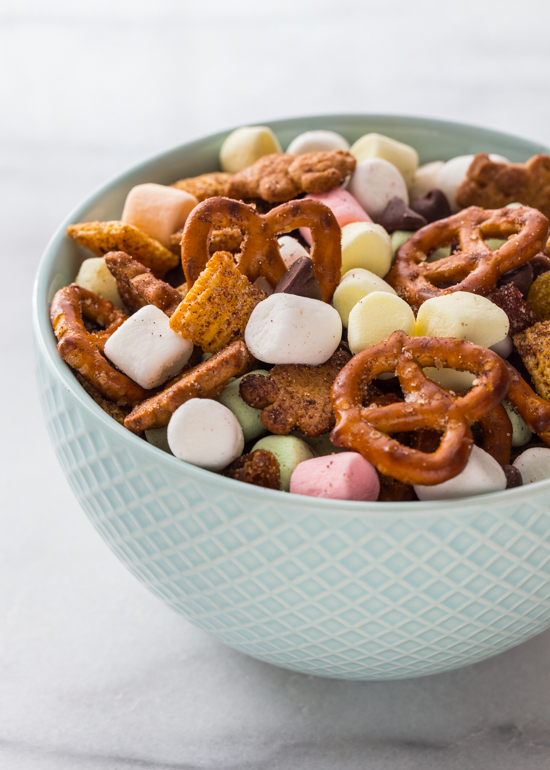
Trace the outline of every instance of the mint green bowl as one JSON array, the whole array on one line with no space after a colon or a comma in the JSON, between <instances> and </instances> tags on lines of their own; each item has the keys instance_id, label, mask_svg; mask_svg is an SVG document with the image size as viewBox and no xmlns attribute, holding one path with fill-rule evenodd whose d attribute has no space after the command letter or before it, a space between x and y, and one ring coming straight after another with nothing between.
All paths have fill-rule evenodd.
<instances>
[{"instance_id":1,"label":"mint green bowl","mask_svg":"<svg viewBox=\"0 0 550 770\"><path fill-rule=\"evenodd\" d=\"M227 479L179 461L134 436L108 417L87 395L57 353L47 309L56 290L72 281L86 252L64 235L67 225L76 221L118 219L128 190L145 181L164 183L216 169L218 152L225 132L159 154L105 184L65 219L45 251L36 278L33 313L38 382L44 414L55 451L75 495L99 533L136 578L172 608L231 647L259 659L296 671L329 677L360 680L413 677L456 668L491 656L536 635L550 625L550 480L503 492L454 501L389 504L340 502L297 496L259 488ZM467 125L407 117L356 115L291 119L270 123L284 146L306 129L326 128L341 132L351 141L372 130L416 146L422 162L480 151L496 152L518 162L547 149L529 141Z\"/></svg>"}]
</instances>

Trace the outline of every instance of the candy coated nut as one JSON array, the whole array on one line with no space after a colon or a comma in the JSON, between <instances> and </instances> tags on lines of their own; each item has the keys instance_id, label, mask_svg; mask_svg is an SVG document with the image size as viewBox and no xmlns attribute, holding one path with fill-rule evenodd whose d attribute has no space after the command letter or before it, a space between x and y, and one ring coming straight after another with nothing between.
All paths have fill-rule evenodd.
<instances>
[{"instance_id":1,"label":"candy coated nut","mask_svg":"<svg viewBox=\"0 0 550 770\"><path fill-rule=\"evenodd\" d=\"M400 197L408 206L409 198L405 182L401 174L394 165L383 159L373 158L358 163L349 183L349 191L372 218L377 219L382 213L390 200L394 197Z\"/></svg>"},{"instance_id":2,"label":"candy coated nut","mask_svg":"<svg viewBox=\"0 0 550 770\"><path fill-rule=\"evenodd\" d=\"M158 387L181 370L193 352L193 342L182 337L170 328L169 319L162 310L152 305L146 305L125 321L105 343L105 355L125 374L144 388L148 389Z\"/></svg>"},{"instance_id":3,"label":"candy coated nut","mask_svg":"<svg viewBox=\"0 0 550 770\"><path fill-rule=\"evenodd\" d=\"M312 130L303 133L293 139L286 151L289 154L303 154L311 152L327 152L339 150L348 151L350 146L347 140L341 135L335 132L327 130Z\"/></svg>"},{"instance_id":4,"label":"candy coated nut","mask_svg":"<svg viewBox=\"0 0 550 770\"><path fill-rule=\"evenodd\" d=\"M509 417L512 427L512 446L517 447L525 445L531 438L533 434L529 427L513 405L509 401L505 399L502 403Z\"/></svg>"},{"instance_id":5,"label":"candy coated nut","mask_svg":"<svg viewBox=\"0 0 550 770\"><path fill-rule=\"evenodd\" d=\"M342 324L338 312L330 305L321 301L290 294L279 293L272 295L258 304L253 310L245 330L245 343L252 355L261 361L273 364L306 364L317 366L327 361L335 351L340 342L342 334Z\"/></svg>"},{"instance_id":6,"label":"candy coated nut","mask_svg":"<svg viewBox=\"0 0 550 770\"><path fill-rule=\"evenodd\" d=\"M333 296L333 305L338 312L341 318L344 327L348 326L349 314L354 306L365 296L374 291L383 291L396 295L395 290L381 278L368 270L357 268L347 272L343 277Z\"/></svg>"},{"instance_id":7,"label":"candy coated nut","mask_svg":"<svg viewBox=\"0 0 550 770\"><path fill-rule=\"evenodd\" d=\"M542 447L534 447L526 450L520 455L516 459L513 464L520 472L523 480L524 485L544 480L550 478L550 448Z\"/></svg>"},{"instance_id":8,"label":"candy coated nut","mask_svg":"<svg viewBox=\"0 0 550 770\"><path fill-rule=\"evenodd\" d=\"M340 188L336 188L326 193L310 194L304 197L317 200L329 207L335 216L340 227L343 228L350 223L361 222L372 222L371 218L354 197L346 190ZM308 243L311 243L311 233L309 228L300 228L300 233Z\"/></svg>"},{"instance_id":9,"label":"candy coated nut","mask_svg":"<svg viewBox=\"0 0 550 770\"><path fill-rule=\"evenodd\" d=\"M444 161L434 161L423 165L418 168L415 173L412 186L410 192L411 200L424 197L431 190L437 187L438 174L445 164Z\"/></svg>"},{"instance_id":10,"label":"candy coated nut","mask_svg":"<svg viewBox=\"0 0 550 770\"><path fill-rule=\"evenodd\" d=\"M348 328L348 343L351 351L354 355L387 339L394 331L402 330L409 336L413 334L415 324L414 313L408 304L398 296L384 291L374 291L361 299L352 309L349 315Z\"/></svg>"},{"instance_id":11,"label":"candy coated nut","mask_svg":"<svg viewBox=\"0 0 550 770\"><path fill-rule=\"evenodd\" d=\"M169 186L152 183L144 183L131 189L126 199L121 217L121 221L136 227L158 241L165 246L170 246L170 237L177 231L182 229L190 212L198 203L198 199L188 192Z\"/></svg>"},{"instance_id":12,"label":"candy coated nut","mask_svg":"<svg viewBox=\"0 0 550 770\"><path fill-rule=\"evenodd\" d=\"M276 136L270 128L264 126L240 127L234 131L225 139L220 150L220 163L223 171L234 174L250 166L263 156L275 153L281 153L282 149Z\"/></svg>"},{"instance_id":13,"label":"candy coated nut","mask_svg":"<svg viewBox=\"0 0 550 770\"><path fill-rule=\"evenodd\" d=\"M486 347L490 347L506 337L509 329L509 318L503 310L486 298L469 292L456 292L454 293L431 298L422 304L418 312L414 334L415 336L454 337Z\"/></svg>"},{"instance_id":14,"label":"candy coated nut","mask_svg":"<svg viewBox=\"0 0 550 770\"><path fill-rule=\"evenodd\" d=\"M474 445L466 466L458 475L442 483L431 486L414 485L415 492L421 501L453 499L505 490L507 483L506 476L502 468L494 458L482 449ZM550 450L546 450L550 454Z\"/></svg>"},{"instance_id":15,"label":"candy coated nut","mask_svg":"<svg viewBox=\"0 0 550 770\"><path fill-rule=\"evenodd\" d=\"M95 257L84 260L75 279L75 283L88 290L109 301L122 310L124 310L124 306L118 290L117 284L115 279L108 268L103 257Z\"/></svg>"},{"instance_id":16,"label":"candy coated nut","mask_svg":"<svg viewBox=\"0 0 550 770\"><path fill-rule=\"evenodd\" d=\"M291 236L281 236L278 240L280 254L287 269L289 269L293 263L302 257L310 257L309 252L303 247L301 243ZM310 233L309 227L306 232Z\"/></svg>"},{"instance_id":17,"label":"candy coated nut","mask_svg":"<svg viewBox=\"0 0 550 770\"><path fill-rule=\"evenodd\" d=\"M475 156L471 155L458 156L447 161L437 174L437 183L433 186L442 190L447 197L453 213L459 212L460 208L456 200L456 194L459 187L466 178L467 172ZM496 154L492 154L488 157L495 162L509 162L508 159Z\"/></svg>"},{"instance_id":18,"label":"candy coated nut","mask_svg":"<svg viewBox=\"0 0 550 770\"><path fill-rule=\"evenodd\" d=\"M294 436L289 435L285 436L279 436L271 435L259 440L253 447L251 451L262 449L269 451L274 455L279 463L281 480L281 489L289 492L291 475L297 466L301 463L309 460L314 457L314 452L306 442Z\"/></svg>"},{"instance_id":19,"label":"candy coated nut","mask_svg":"<svg viewBox=\"0 0 550 770\"><path fill-rule=\"evenodd\" d=\"M418 153L413 147L397 141L389 137L375 133L370 133L362 137L355 142L350 150L359 163L367 159L377 158L386 160L396 167L405 181L408 188L412 185L418 165Z\"/></svg>"},{"instance_id":20,"label":"candy coated nut","mask_svg":"<svg viewBox=\"0 0 550 770\"><path fill-rule=\"evenodd\" d=\"M240 384L243 377L240 377L231 381L217 399L221 403L229 409L236 417L242 427L245 442L249 441L256 438L267 431L261 420L262 410L251 407L240 397L239 390ZM268 371L259 369L250 373L266 376L270 375Z\"/></svg>"},{"instance_id":21,"label":"candy coated nut","mask_svg":"<svg viewBox=\"0 0 550 770\"><path fill-rule=\"evenodd\" d=\"M381 277L385 276L391 268L392 253L391 238L384 228L377 224L365 222L357 222L346 225L342 230L342 275L353 269L358 268L366 269Z\"/></svg>"},{"instance_id":22,"label":"candy coated nut","mask_svg":"<svg viewBox=\"0 0 550 770\"><path fill-rule=\"evenodd\" d=\"M290 493L339 500L364 501L377 501L380 489L379 477L373 465L356 452L344 452L339 454L315 458L300 463L293 472L290 481Z\"/></svg>"},{"instance_id":23,"label":"candy coated nut","mask_svg":"<svg viewBox=\"0 0 550 770\"><path fill-rule=\"evenodd\" d=\"M422 370L426 376L447 390L457 392L471 388L475 379L475 375L470 372L446 368L426 367Z\"/></svg>"},{"instance_id":24,"label":"candy coated nut","mask_svg":"<svg viewBox=\"0 0 550 770\"><path fill-rule=\"evenodd\" d=\"M395 230L391 235L391 240L392 256L394 255L398 248L410 238L414 233L413 231Z\"/></svg>"},{"instance_id":25,"label":"candy coated nut","mask_svg":"<svg viewBox=\"0 0 550 770\"><path fill-rule=\"evenodd\" d=\"M147 442L167 453L172 454L168 443L167 432L167 427L163 427L159 428L154 428L145 430L145 437Z\"/></svg>"},{"instance_id":26,"label":"candy coated nut","mask_svg":"<svg viewBox=\"0 0 550 770\"><path fill-rule=\"evenodd\" d=\"M235 415L226 406L210 399L193 398L181 405L173 414L168 425L167 437L171 451L178 458L198 467L213 471L220 471L240 456L244 449L243 431Z\"/></svg>"}]
</instances>

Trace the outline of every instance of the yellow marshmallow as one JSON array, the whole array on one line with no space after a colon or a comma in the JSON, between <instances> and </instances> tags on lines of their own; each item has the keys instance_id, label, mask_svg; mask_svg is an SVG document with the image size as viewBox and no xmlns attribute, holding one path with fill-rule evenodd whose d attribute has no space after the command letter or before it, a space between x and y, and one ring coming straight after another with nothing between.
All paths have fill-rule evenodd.
<instances>
[{"instance_id":1,"label":"yellow marshmallow","mask_svg":"<svg viewBox=\"0 0 550 770\"><path fill-rule=\"evenodd\" d=\"M224 141L220 150L220 162L222 170L229 173L236 173L256 162L260 158L269 154L282 152L281 146L276 136L270 128L263 126L247 126L236 129Z\"/></svg>"},{"instance_id":2,"label":"yellow marshmallow","mask_svg":"<svg viewBox=\"0 0 550 770\"><path fill-rule=\"evenodd\" d=\"M379 158L386 160L394 165L403 176L408 188L412 187L419 160L418 153L414 148L386 136L375 133L370 133L357 140L352 146L350 151L356 158L358 163L366 159Z\"/></svg>"},{"instance_id":3,"label":"yellow marshmallow","mask_svg":"<svg viewBox=\"0 0 550 770\"><path fill-rule=\"evenodd\" d=\"M373 346L386 339L396 330L402 330L409 335L413 335L415 323L413 311L407 303L395 294L391 294L385 291L374 291L362 298L352 309L349 315L348 328L348 343L351 351L354 355L365 349Z\"/></svg>"},{"instance_id":4,"label":"yellow marshmallow","mask_svg":"<svg viewBox=\"0 0 550 770\"><path fill-rule=\"evenodd\" d=\"M103 257L96 257L87 259L82 263L75 281L80 286L111 302L119 308L124 309L123 303L119 293L116 281L107 266Z\"/></svg>"},{"instance_id":5,"label":"yellow marshmallow","mask_svg":"<svg viewBox=\"0 0 550 770\"><path fill-rule=\"evenodd\" d=\"M490 347L505 338L509 329L509 319L505 312L487 298L467 292L457 292L428 299L419 309L414 333L418 336L453 337L468 341L486 347Z\"/></svg>"},{"instance_id":6,"label":"yellow marshmallow","mask_svg":"<svg viewBox=\"0 0 550 770\"><path fill-rule=\"evenodd\" d=\"M348 323L349 315L353 307L365 296L375 291L381 291L396 294L395 290L381 278L368 270L357 268L346 273L342 279L333 296L333 305L338 312L341 318L343 326L347 327Z\"/></svg>"},{"instance_id":7,"label":"yellow marshmallow","mask_svg":"<svg viewBox=\"0 0 550 770\"><path fill-rule=\"evenodd\" d=\"M385 276L391 268L392 254L391 238L382 226L368 222L355 222L345 225L342 229L342 275L353 269L358 268L366 269L381 277Z\"/></svg>"}]
</instances>

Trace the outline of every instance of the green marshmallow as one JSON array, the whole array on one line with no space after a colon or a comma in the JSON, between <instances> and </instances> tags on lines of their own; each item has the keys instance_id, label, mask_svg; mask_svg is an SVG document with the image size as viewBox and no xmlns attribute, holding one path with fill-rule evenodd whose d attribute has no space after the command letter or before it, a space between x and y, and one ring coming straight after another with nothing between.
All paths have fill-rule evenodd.
<instances>
[{"instance_id":1,"label":"green marshmallow","mask_svg":"<svg viewBox=\"0 0 550 770\"><path fill-rule=\"evenodd\" d=\"M145 436L147 441L154 446L163 451L172 454L167 439L167 427L160 428L150 429L145 430Z\"/></svg>"},{"instance_id":2,"label":"green marshmallow","mask_svg":"<svg viewBox=\"0 0 550 770\"><path fill-rule=\"evenodd\" d=\"M262 410L253 408L244 402L240 395L239 390L240 383L244 376L249 376L244 374L241 378L233 379L216 399L230 410L236 417L242 428L245 442L249 441L257 437L266 432L266 428L261 421ZM249 374L256 374L268 376L269 372L265 370L255 370Z\"/></svg>"},{"instance_id":3,"label":"green marshmallow","mask_svg":"<svg viewBox=\"0 0 550 770\"><path fill-rule=\"evenodd\" d=\"M447 246L436 249L427 257L427 262L431 263L450 256L451 252L450 246Z\"/></svg>"},{"instance_id":4,"label":"green marshmallow","mask_svg":"<svg viewBox=\"0 0 550 770\"><path fill-rule=\"evenodd\" d=\"M312 437L306 436L299 432L294 432L290 435L293 435L307 443L313 450L316 456L325 456L336 453L347 451L345 448L337 447L330 441L330 432L317 437Z\"/></svg>"},{"instance_id":5,"label":"green marshmallow","mask_svg":"<svg viewBox=\"0 0 550 770\"><path fill-rule=\"evenodd\" d=\"M294 436L288 435L283 436L275 435L270 435L261 439L253 446L252 451L259 449L263 449L271 452L276 458L279 463L281 480L281 489L288 492L290 488L290 478L292 473L299 463L314 458L315 454L309 445L304 441Z\"/></svg>"},{"instance_id":6,"label":"green marshmallow","mask_svg":"<svg viewBox=\"0 0 550 770\"><path fill-rule=\"evenodd\" d=\"M507 413L512 425L512 446L517 447L525 445L530 439L533 434L523 419L510 402L505 399L502 403Z\"/></svg>"},{"instance_id":7,"label":"green marshmallow","mask_svg":"<svg viewBox=\"0 0 550 770\"><path fill-rule=\"evenodd\" d=\"M501 247L503 244L507 242L505 239L490 238L485 240L485 244L492 250L494 251Z\"/></svg>"},{"instance_id":8,"label":"green marshmallow","mask_svg":"<svg viewBox=\"0 0 550 770\"><path fill-rule=\"evenodd\" d=\"M391 240L392 254L395 255L397 249L411 237L415 233L412 231L395 230L391 235Z\"/></svg>"}]
</instances>

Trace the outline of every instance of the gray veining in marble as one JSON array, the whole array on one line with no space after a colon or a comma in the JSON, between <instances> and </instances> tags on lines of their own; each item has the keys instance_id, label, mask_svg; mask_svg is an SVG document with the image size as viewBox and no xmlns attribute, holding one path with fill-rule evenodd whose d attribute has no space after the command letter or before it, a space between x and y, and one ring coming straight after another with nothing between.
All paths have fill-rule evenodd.
<instances>
[{"instance_id":1,"label":"gray veining in marble","mask_svg":"<svg viewBox=\"0 0 550 770\"><path fill-rule=\"evenodd\" d=\"M387 683L349 683L317 679L276 669L229 650L167 609L141 587L106 548L78 508L52 454L38 408L32 372L29 297L36 264L48 238L67 211L105 178L158 149L233 125L299 114L331 112L395 112L462 120L511 131L550 145L550 6L541 2L393 2L338 0L201 2L105 0L77 3L66 0L4 0L0 7L0 140L2 421L0 507L0 767L15 770L191 769L224 770L333 770L470 770L546 770L550 765L550 632L496 658L463 670L422 679Z\"/></svg>"}]
</instances>

